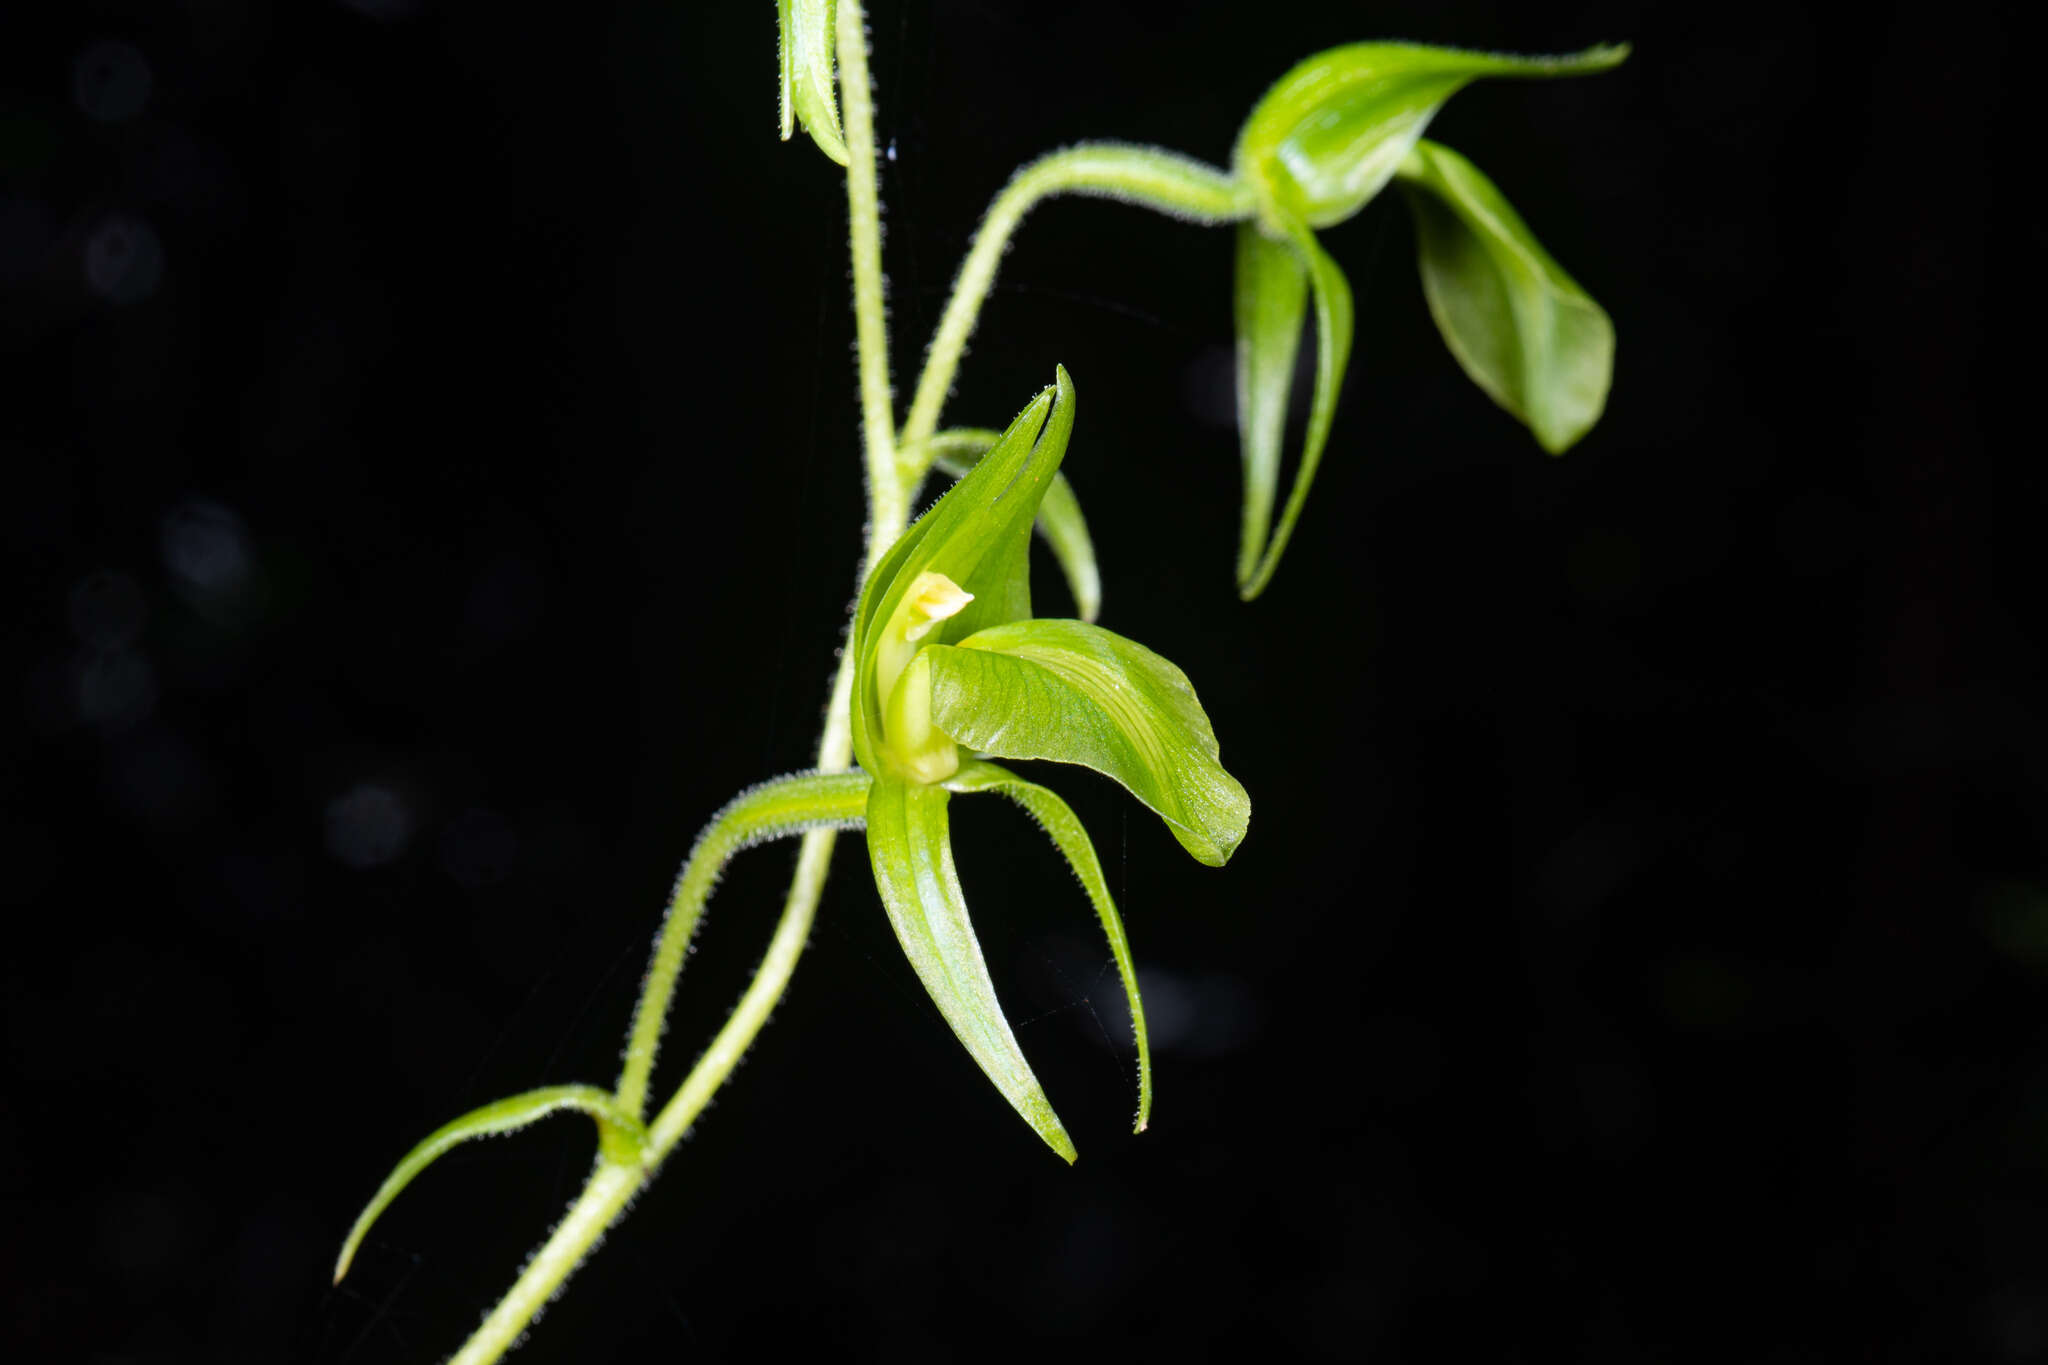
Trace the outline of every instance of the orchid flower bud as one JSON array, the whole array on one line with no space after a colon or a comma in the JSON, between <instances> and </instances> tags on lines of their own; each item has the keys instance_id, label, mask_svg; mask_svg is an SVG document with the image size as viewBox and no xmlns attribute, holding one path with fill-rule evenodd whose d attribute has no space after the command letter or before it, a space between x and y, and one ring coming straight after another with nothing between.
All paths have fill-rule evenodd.
<instances>
[{"instance_id":1,"label":"orchid flower bud","mask_svg":"<svg viewBox=\"0 0 2048 1365\"><path fill-rule=\"evenodd\" d=\"M1546 450L1561 451L1593 424L1604 400L1613 347L1605 316L1545 254L1513 213L1487 216L1506 202L1462 158L1429 155L1421 136L1441 105L1466 84L1483 76L1550 78L1606 71L1626 59L1627 46L1597 46L1566 57L1528 58L1408 44L1364 43L1333 48L1304 60L1280 79L1256 105L1240 133L1234 156L1236 174L1251 187L1257 217L1239 227L1236 282L1238 412L1244 481L1238 572L1241 596L1253 599L1268 585L1295 527L1329 438L1353 337L1352 293L1343 272L1322 248L1313 231L1351 218L1398 174L1411 184L1422 239L1422 271L1433 314L1462 366L1491 396L1526 422ZM1275 522L1275 508L1295 354L1313 301L1317 354L1315 386L1293 487Z\"/></svg>"},{"instance_id":2,"label":"orchid flower bud","mask_svg":"<svg viewBox=\"0 0 2048 1365\"><path fill-rule=\"evenodd\" d=\"M835 83L835 40L836 6L834 0L777 0L780 35L780 138L789 141L795 124L800 121L821 151L840 166L848 164L848 157L838 112Z\"/></svg>"}]
</instances>

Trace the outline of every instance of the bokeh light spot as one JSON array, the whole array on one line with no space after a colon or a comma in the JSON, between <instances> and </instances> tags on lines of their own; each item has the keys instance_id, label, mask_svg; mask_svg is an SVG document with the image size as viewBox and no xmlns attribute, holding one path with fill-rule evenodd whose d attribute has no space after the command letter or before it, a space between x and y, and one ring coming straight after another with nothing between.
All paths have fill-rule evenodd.
<instances>
[{"instance_id":1,"label":"bokeh light spot","mask_svg":"<svg viewBox=\"0 0 2048 1365\"><path fill-rule=\"evenodd\" d=\"M365 870L390 864L403 854L415 829L415 818L409 805L398 792L380 783L363 782L331 801L326 808L326 848L337 860L349 867Z\"/></svg>"},{"instance_id":2,"label":"bokeh light spot","mask_svg":"<svg viewBox=\"0 0 2048 1365\"><path fill-rule=\"evenodd\" d=\"M164 253L160 238L147 222L132 215L116 213L105 216L87 239L84 254L84 271L87 284L95 294L113 303L126 304L141 302L153 294L160 283L164 267Z\"/></svg>"},{"instance_id":3,"label":"bokeh light spot","mask_svg":"<svg viewBox=\"0 0 2048 1365\"><path fill-rule=\"evenodd\" d=\"M137 48L125 41L109 40L94 43L83 50L74 61L72 73L73 100L86 116L104 124L122 121L142 112L153 90L153 74L147 60Z\"/></svg>"},{"instance_id":4,"label":"bokeh light spot","mask_svg":"<svg viewBox=\"0 0 2048 1365\"><path fill-rule=\"evenodd\" d=\"M228 626L243 617L254 604L257 575L256 557L248 530L236 512L210 499L190 498L172 507L163 517L159 539L166 567L179 596L208 620Z\"/></svg>"}]
</instances>

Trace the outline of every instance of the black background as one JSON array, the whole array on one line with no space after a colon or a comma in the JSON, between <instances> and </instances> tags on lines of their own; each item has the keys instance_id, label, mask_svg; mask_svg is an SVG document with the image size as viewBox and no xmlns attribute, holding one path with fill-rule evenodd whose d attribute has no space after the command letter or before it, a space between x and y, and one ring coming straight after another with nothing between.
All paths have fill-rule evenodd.
<instances>
[{"instance_id":1,"label":"black background","mask_svg":"<svg viewBox=\"0 0 2048 1365\"><path fill-rule=\"evenodd\" d=\"M1558 462L1469 386L1433 333L1393 197L1325 236L1358 293L1360 331L1331 450L1288 561L1260 603L1235 600L1229 236L1093 201L1042 208L1009 256L948 416L999 426L1064 362L1081 395L1069 470L1098 538L1110 625L1187 668L1255 805L1251 836L1227 870L1202 869L1106 781L1054 771L1103 848L1151 994L1159 1062L1153 1130L1130 1136L1132 1065L1088 907L1030 826L998 802L955 803L963 874L1000 991L1083 1156L1067 1170L1000 1104L923 999L847 842L789 1000L716 1106L519 1358L1005 1356L1800 1360L2048 1358L2048 886L2037 598L2020 587L2047 488L2032 450L1989 440L2023 361L2008 268L2038 246L1993 187L2033 153L2000 106L2015 38L1994 15L1877 8L1850 26L1782 6L876 3L873 18L899 395L979 212L1014 164L1087 136L1157 142L1218 163L1264 84L1318 47L1378 35L1539 52L1632 38L1635 59L1598 80L1468 89L1432 130L1484 167L1617 324L1620 360L1606 420ZM202 3L9 7L0 127L4 497L18 672L5 781L4 1321L46 1359L430 1361L451 1351L577 1188L592 1136L571 1117L446 1158L393 1207L340 1289L326 1275L348 1221L407 1145L460 1110L540 1083L610 1080L645 947L692 833L738 787L806 764L858 553L859 472L841 199L834 168L805 143L776 144L772 6ZM771 927L790 850L742 858L710 907L656 1081L671 1084L742 988Z\"/></svg>"}]
</instances>

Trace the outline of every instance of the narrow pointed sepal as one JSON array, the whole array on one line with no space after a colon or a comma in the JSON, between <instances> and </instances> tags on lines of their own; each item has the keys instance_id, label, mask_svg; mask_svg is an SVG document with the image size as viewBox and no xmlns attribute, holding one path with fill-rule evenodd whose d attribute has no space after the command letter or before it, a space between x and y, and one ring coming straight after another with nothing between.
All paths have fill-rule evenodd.
<instances>
[{"instance_id":1,"label":"narrow pointed sepal","mask_svg":"<svg viewBox=\"0 0 2048 1365\"><path fill-rule=\"evenodd\" d=\"M1292 225L1286 244L1272 244L1283 250L1291 249L1305 274L1315 309L1317 344L1315 382L1302 453L1287 502L1273 532L1247 573L1241 546L1239 595L1246 601L1257 597L1270 582L1300 517L1328 441L1350 356L1354 331L1353 297L1346 277L1306 227ZM1248 472L1253 459L1247 454ZM1270 487L1266 495L1270 507Z\"/></svg>"},{"instance_id":2,"label":"narrow pointed sepal","mask_svg":"<svg viewBox=\"0 0 2048 1365\"><path fill-rule=\"evenodd\" d=\"M645 1147L646 1134L641 1122L619 1107L610 1093L591 1086L573 1085L543 1088L490 1103L457 1118L429 1135L402 1159L359 1216L344 1243L333 1271L335 1284L345 1276L367 1232L385 1210L417 1175L450 1149L466 1141L513 1132L557 1111L574 1110L588 1114L598 1122L602 1149L611 1160L634 1161Z\"/></svg>"},{"instance_id":3,"label":"narrow pointed sepal","mask_svg":"<svg viewBox=\"0 0 2048 1365\"><path fill-rule=\"evenodd\" d=\"M1092 622L1099 617L1101 606L1101 580L1095 549L1079 500L1065 474L1056 472L1046 490L1035 520L1036 531L1053 555L1068 586L1080 619ZM965 477L1002 435L992 430L962 428L938 432L930 439L931 467L957 479Z\"/></svg>"},{"instance_id":4,"label":"narrow pointed sepal","mask_svg":"<svg viewBox=\"0 0 2048 1365\"><path fill-rule=\"evenodd\" d=\"M1236 386L1244 486L1241 532L1237 574L1240 584L1250 581L1262 556L1269 532L1280 470L1283 438L1299 341L1308 305L1308 272L1297 251L1286 241L1273 239L1251 222L1238 227L1235 282Z\"/></svg>"},{"instance_id":5,"label":"narrow pointed sepal","mask_svg":"<svg viewBox=\"0 0 2048 1365\"><path fill-rule=\"evenodd\" d=\"M1138 1104L1133 1132L1147 1129L1152 1105L1153 1087L1148 1031L1134 963L1125 930L1091 839L1071 807L1053 791L1027 781L991 762L968 760L945 786L958 793L995 791L1011 799L1038 823L1067 861L1097 912L1124 988L1131 1017L1138 1062Z\"/></svg>"},{"instance_id":6,"label":"narrow pointed sepal","mask_svg":"<svg viewBox=\"0 0 2048 1365\"><path fill-rule=\"evenodd\" d=\"M1076 1158L1075 1148L1020 1049L996 996L968 911L952 857L947 806L951 796L945 788L878 776L868 796L867 845L878 891L899 944L950 1028L997 1090L1053 1150L1071 1164Z\"/></svg>"},{"instance_id":7,"label":"narrow pointed sepal","mask_svg":"<svg viewBox=\"0 0 2048 1365\"><path fill-rule=\"evenodd\" d=\"M1559 455L1586 434L1601 416L1611 381L1616 337L1610 318L1551 257L1493 183L1460 153L1423 139L1402 164L1400 176L1415 222L1421 276L1429 308L1448 346L1468 376L1500 406L1525 424L1545 451Z\"/></svg>"}]
</instances>

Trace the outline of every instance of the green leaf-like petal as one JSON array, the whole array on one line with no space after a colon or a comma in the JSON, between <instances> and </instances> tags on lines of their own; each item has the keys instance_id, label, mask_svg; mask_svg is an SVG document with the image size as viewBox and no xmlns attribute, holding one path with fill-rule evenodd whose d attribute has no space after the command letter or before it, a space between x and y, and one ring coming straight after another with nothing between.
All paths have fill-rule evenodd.
<instances>
[{"instance_id":1,"label":"green leaf-like petal","mask_svg":"<svg viewBox=\"0 0 2048 1365\"><path fill-rule=\"evenodd\" d=\"M1538 78L1587 74L1615 67L1628 55L1626 46L1598 46L1569 56L1532 58L1401 43L1361 43L1333 48L1309 57L1283 76L1258 103L1242 128L1234 155L1237 172L1251 182L1269 232L1297 222L1320 228L1348 219L1382 189L1443 103L1472 79L1487 76Z\"/></svg>"},{"instance_id":2,"label":"green leaf-like petal","mask_svg":"<svg viewBox=\"0 0 2048 1365\"><path fill-rule=\"evenodd\" d=\"M1243 546L1240 555L1240 594L1245 601L1257 597L1270 582L1300 515L1328 440L1351 349L1354 329L1353 299L1346 277L1306 228L1295 225L1287 245L1268 243L1269 247L1292 251L1305 269L1315 307L1318 352L1315 384L1302 455L1286 506L1255 567L1247 569ZM1256 457L1247 449L1248 501L1250 497L1249 476ZM1278 273L1272 266L1260 267L1268 278ZM1255 416L1268 422L1273 419L1261 409ZM1271 483L1264 494L1270 507ZM1277 461L1278 430L1273 437ZM1240 230L1256 234L1259 229L1250 227ZM1247 427L1247 446L1254 433ZM1277 466L1269 476L1277 480ZM1279 397L1285 402L1285 387Z\"/></svg>"},{"instance_id":3,"label":"green leaf-like petal","mask_svg":"<svg viewBox=\"0 0 2048 1365\"><path fill-rule=\"evenodd\" d=\"M1148 1125L1152 1099L1152 1078L1148 1033L1134 965L1125 931L1095 850L1084 826L1066 802L1051 790L1026 781L996 764L969 760L946 785L949 790L962 793L997 791L1011 799L1037 822L1062 853L1085 890L1100 919L1125 990L1132 1021L1139 1071L1139 1100L1134 1132L1143 1132Z\"/></svg>"},{"instance_id":4,"label":"green leaf-like petal","mask_svg":"<svg viewBox=\"0 0 2048 1365\"><path fill-rule=\"evenodd\" d=\"M856 756L863 768L878 775L886 769L876 748L882 729L881 702L875 682L878 637L922 573L941 573L975 598L962 612L937 624L928 640L948 643L983 628L1029 616L1028 545L1032 525L1065 453L1073 426L1075 397L1070 375L1060 366L1054 386L1038 394L975 467L906 532L869 577L855 612L856 676L853 697L853 736Z\"/></svg>"},{"instance_id":5,"label":"green leaf-like petal","mask_svg":"<svg viewBox=\"0 0 2048 1365\"><path fill-rule=\"evenodd\" d=\"M557 1111L576 1110L592 1116L599 1125L601 1142L608 1154L618 1159L635 1159L647 1139L643 1125L617 1105L610 1093L590 1086L573 1085L543 1088L487 1104L456 1119L432 1133L402 1159L355 1222L338 1257L334 1272L335 1284L345 1276L367 1231L404 1188L433 1161L461 1142L515 1131Z\"/></svg>"},{"instance_id":6,"label":"green leaf-like petal","mask_svg":"<svg viewBox=\"0 0 2048 1365\"><path fill-rule=\"evenodd\" d=\"M1079 618L1092 622L1100 615L1101 583L1097 560L1088 527L1071 484L1063 473L1056 473L1047 488L1035 521L1036 531L1054 555L1074 599ZM985 429L960 428L938 432L930 439L931 466L957 479L965 476L1001 437L1001 433Z\"/></svg>"},{"instance_id":7,"label":"green leaf-like petal","mask_svg":"<svg viewBox=\"0 0 2048 1365\"><path fill-rule=\"evenodd\" d=\"M1075 1161L1076 1150L1023 1055L998 1002L966 906L952 857L947 810L950 794L945 788L878 777L868 795L867 842L877 888L901 947L956 1037L1021 1117L1067 1162Z\"/></svg>"},{"instance_id":8,"label":"green leaf-like petal","mask_svg":"<svg viewBox=\"0 0 2048 1365\"><path fill-rule=\"evenodd\" d=\"M1451 351L1474 383L1529 428L1545 451L1558 455L1578 441L1600 418L1611 382L1616 337L1609 317L1547 253L1498 190L1469 160L1448 148L1425 140L1418 142L1399 172L1416 224L1421 274L1429 307Z\"/></svg>"},{"instance_id":9,"label":"green leaf-like petal","mask_svg":"<svg viewBox=\"0 0 2048 1365\"><path fill-rule=\"evenodd\" d=\"M1040 759L1081 764L1111 777L1164 819L1181 844L1200 862L1219 867L1232 855L1249 825L1249 800L1242 786L1222 768L1212 727L1182 670L1155 653L1102 628L1071 620L1027 620L983 630L953 646L930 646L918 655L931 666L932 723L962 744L997 758Z\"/></svg>"},{"instance_id":10,"label":"green leaf-like petal","mask_svg":"<svg viewBox=\"0 0 2048 1365\"><path fill-rule=\"evenodd\" d=\"M794 123L800 121L823 153L843 167L849 161L836 103L835 66L836 0L777 0L780 35L780 137L786 141L791 137Z\"/></svg>"},{"instance_id":11,"label":"green leaf-like petal","mask_svg":"<svg viewBox=\"0 0 2048 1365\"><path fill-rule=\"evenodd\" d=\"M1248 222L1238 228L1235 293L1237 402L1244 481L1241 538L1237 575L1242 584L1254 574L1269 534L1295 360L1308 300L1308 273L1297 252L1288 243L1273 239Z\"/></svg>"}]
</instances>

